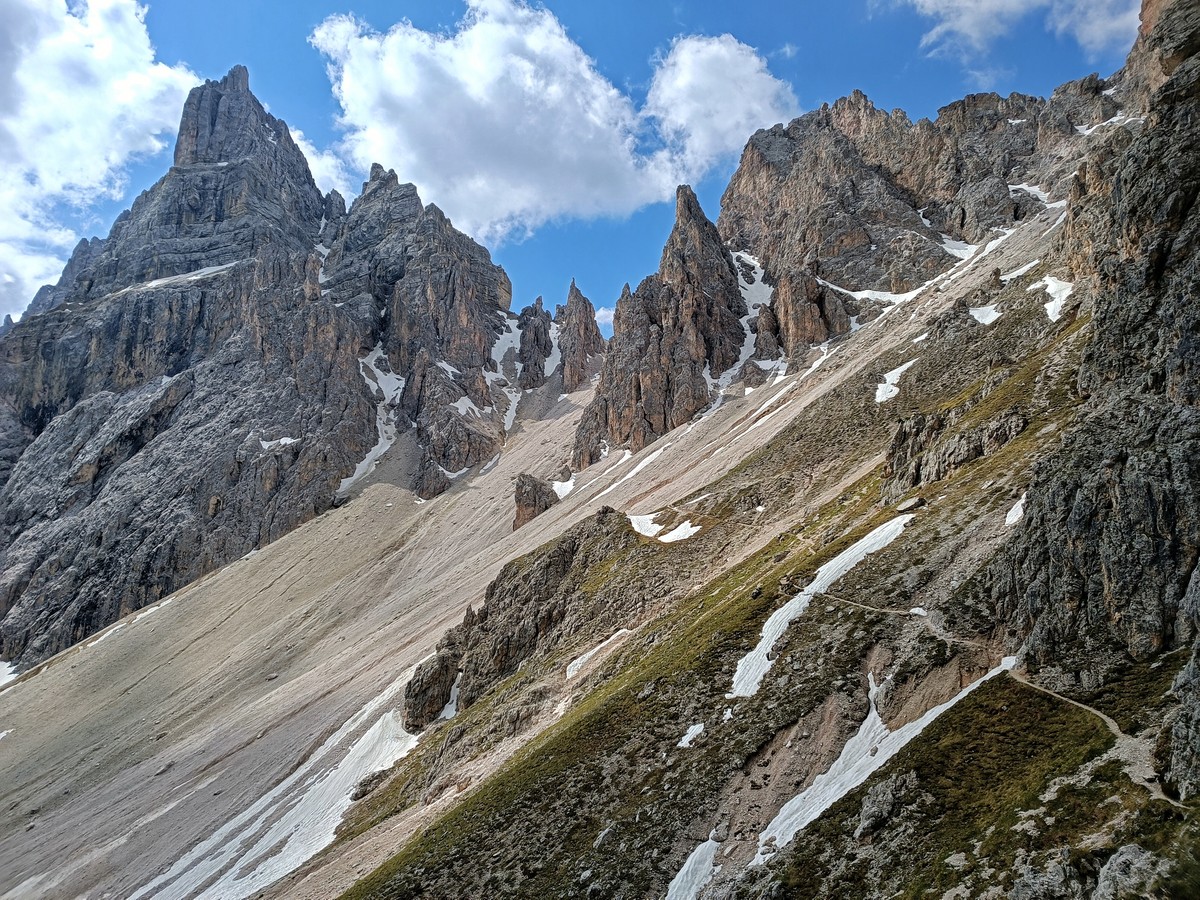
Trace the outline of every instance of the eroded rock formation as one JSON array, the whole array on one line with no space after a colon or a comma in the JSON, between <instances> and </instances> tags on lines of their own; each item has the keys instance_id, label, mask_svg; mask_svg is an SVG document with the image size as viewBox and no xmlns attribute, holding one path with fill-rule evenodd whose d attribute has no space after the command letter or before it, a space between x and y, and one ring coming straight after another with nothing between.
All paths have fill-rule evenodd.
<instances>
[{"instance_id":1,"label":"eroded rock formation","mask_svg":"<svg viewBox=\"0 0 1200 900\"><path fill-rule=\"evenodd\" d=\"M730 252L722 243L715 227L704 215L690 186L678 188L675 225L662 254L658 273L643 280L634 293L626 289L616 305L614 329L593 401L588 406L578 429L573 464L578 469L598 460L603 442L626 444L635 452L687 421L710 404L713 381L737 363L747 336L740 320L747 312Z\"/></svg>"}]
</instances>

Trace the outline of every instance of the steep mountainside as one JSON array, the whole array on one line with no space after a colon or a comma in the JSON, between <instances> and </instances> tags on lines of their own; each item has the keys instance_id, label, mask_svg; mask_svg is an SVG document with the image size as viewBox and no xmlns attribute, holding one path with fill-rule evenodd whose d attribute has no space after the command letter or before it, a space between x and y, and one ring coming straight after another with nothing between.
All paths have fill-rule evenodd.
<instances>
[{"instance_id":1,"label":"steep mountainside","mask_svg":"<svg viewBox=\"0 0 1200 900\"><path fill-rule=\"evenodd\" d=\"M351 208L310 191L299 167L229 222L206 219L175 243L176 264L113 243L190 185L251 185L275 157L304 164L234 71L189 99L176 166L103 241L85 245L43 305L4 336L6 581L16 602L3 634L28 662L71 640L29 618L97 562L184 554L172 521L202 548L260 547L209 574L25 671L0 692L0 897L343 897L992 898L1087 900L1200 896L1200 528L1197 321L1200 156L1200 8L1186 0L1146 0L1141 34L1122 73L1070 83L1049 98L972 96L925 123L877 110L860 94L750 138L715 227L683 186L658 271L621 297L607 348L576 286L552 317L539 299L511 313L504 273L393 174L377 168ZM147 590L145 576L113 568L74 600ZM233 453L243 488L213 490ZM108 267L139 258L136 282ZM158 574L157 598L184 578ZM182 466L182 450L218 464ZM210 240L212 262L185 248Z\"/></svg>"},{"instance_id":2,"label":"steep mountainside","mask_svg":"<svg viewBox=\"0 0 1200 900\"><path fill-rule=\"evenodd\" d=\"M526 339L510 307L510 281L483 248L456 230L435 206L423 206L414 188L377 166L348 212L340 195L321 196L285 124L268 114L250 91L247 71L236 66L223 80L194 89L183 111L173 168L115 222L109 237L80 243L57 285L41 290L21 323L4 336L0 361L0 560L0 658L32 664L305 522L347 496L410 425L416 438L412 483L421 497L435 496L472 468L494 458L513 429L521 391L558 374L578 383L597 350L598 332L574 326L566 355L545 329L536 349L512 354ZM564 316L588 302L574 290Z\"/></svg>"}]
</instances>

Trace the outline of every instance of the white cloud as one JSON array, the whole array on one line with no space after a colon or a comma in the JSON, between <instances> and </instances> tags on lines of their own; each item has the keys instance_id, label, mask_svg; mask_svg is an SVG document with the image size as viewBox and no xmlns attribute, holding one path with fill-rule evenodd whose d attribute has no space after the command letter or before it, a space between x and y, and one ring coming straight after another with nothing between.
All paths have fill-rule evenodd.
<instances>
[{"instance_id":1,"label":"white cloud","mask_svg":"<svg viewBox=\"0 0 1200 900\"><path fill-rule=\"evenodd\" d=\"M291 129L291 136L306 158L312 175L322 193L328 193L331 189L336 190L344 197L352 196L356 192L351 175L345 161L334 152L318 150L299 128Z\"/></svg>"},{"instance_id":2,"label":"white cloud","mask_svg":"<svg viewBox=\"0 0 1200 900\"><path fill-rule=\"evenodd\" d=\"M937 24L923 36L922 45L936 52L950 52L964 55L985 50L994 40L1008 35L1023 18L1034 12L1044 12L1046 26L1057 34L1073 37L1088 54L1095 55L1107 51L1129 49L1136 34L1140 0L893 0L899 5L910 6Z\"/></svg>"},{"instance_id":3,"label":"white cloud","mask_svg":"<svg viewBox=\"0 0 1200 900\"><path fill-rule=\"evenodd\" d=\"M81 0L68 6L65 0L5 0L0 43L0 207L0 314L21 312L41 284L56 280L67 255L80 235L63 221L82 218L96 201L119 198L125 190L124 168L132 159L157 153L167 147L166 137L175 131L186 92L198 79L187 68L156 63L144 22L145 9L133 0Z\"/></svg>"},{"instance_id":4,"label":"white cloud","mask_svg":"<svg viewBox=\"0 0 1200 900\"><path fill-rule=\"evenodd\" d=\"M786 85L771 77L756 52L731 38L679 38L657 66L647 107L640 111L630 97L607 80L550 11L518 0L469 0L466 16L453 33L428 33L404 21L380 35L349 15L330 16L313 33L310 40L326 57L346 136L339 149L359 172L375 161L395 169L402 180L415 182L425 199L441 206L459 226L487 242L527 233L549 220L627 214L646 204L669 197L677 183L700 179L717 158L738 150L754 130L794 115L795 101ZM676 113L662 105L669 98L686 105ZM701 63L730 71L699 71Z\"/></svg>"},{"instance_id":5,"label":"white cloud","mask_svg":"<svg viewBox=\"0 0 1200 900\"><path fill-rule=\"evenodd\" d=\"M657 120L675 155L692 171L704 171L721 158L740 151L751 134L760 127L794 117L800 109L790 86L770 75L764 60L755 50L727 34L717 37L688 37L676 39L654 75L644 113Z\"/></svg>"},{"instance_id":6,"label":"white cloud","mask_svg":"<svg viewBox=\"0 0 1200 900\"><path fill-rule=\"evenodd\" d=\"M595 318L598 324L602 326L612 326L614 319L615 309L611 307L600 307L596 309Z\"/></svg>"}]
</instances>

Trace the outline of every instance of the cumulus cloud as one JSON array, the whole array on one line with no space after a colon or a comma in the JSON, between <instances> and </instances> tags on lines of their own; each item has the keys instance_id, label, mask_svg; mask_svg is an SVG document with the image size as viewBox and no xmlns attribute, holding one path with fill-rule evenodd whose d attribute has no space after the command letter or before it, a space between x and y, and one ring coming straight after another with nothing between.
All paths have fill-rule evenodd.
<instances>
[{"instance_id":1,"label":"cumulus cloud","mask_svg":"<svg viewBox=\"0 0 1200 900\"><path fill-rule=\"evenodd\" d=\"M595 318L597 322L600 326L607 326L612 327L615 313L615 308L609 307L600 307L596 309Z\"/></svg>"},{"instance_id":2,"label":"cumulus cloud","mask_svg":"<svg viewBox=\"0 0 1200 900\"><path fill-rule=\"evenodd\" d=\"M293 139L306 158L313 178L323 193L327 193L331 190L336 190L345 197L352 195L355 191L351 174L344 160L331 150L319 150L300 129L294 128L290 130Z\"/></svg>"},{"instance_id":3,"label":"cumulus cloud","mask_svg":"<svg viewBox=\"0 0 1200 900\"><path fill-rule=\"evenodd\" d=\"M721 158L740 151L750 134L764 125L794 116L799 107L790 86L770 75L764 60L755 50L727 34L717 37L685 37L676 39L655 73L643 113L656 120L675 157L682 160L686 169L704 171Z\"/></svg>"},{"instance_id":4,"label":"cumulus cloud","mask_svg":"<svg viewBox=\"0 0 1200 900\"><path fill-rule=\"evenodd\" d=\"M1136 35L1140 0L894 0L899 5L909 6L937 23L923 36L922 45L936 52L950 52L964 55L985 50L995 40L1009 34L1017 23L1028 15L1036 12L1045 14L1046 26L1057 34L1074 38L1085 51L1093 56L1106 51L1128 49Z\"/></svg>"},{"instance_id":5,"label":"cumulus cloud","mask_svg":"<svg viewBox=\"0 0 1200 900\"><path fill-rule=\"evenodd\" d=\"M679 38L657 65L645 109L607 80L549 10L517 0L469 0L466 16L452 33L429 33L402 21L382 35L350 15L328 17L310 36L311 44L325 55L345 134L339 149L358 172L379 161L418 186L424 198L440 205L460 227L489 242L526 234L549 220L626 214L646 204L669 197L677 183L702 178L717 158L738 151L754 129L790 118L797 110L790 88L772 77L755 51L731 38ZM703 64L728 70L701 71Z\"/></svg>"},{"instance_id":6,"label":"cumulus cloud","mask_svg":"<svg viewBox=\"0 0 1200 900\"><path fill-rule=\"evenodd\" d=\"M56 280L68 253L80 236L66 221L83 221L93 203L121 197L126 187L124 171L130 160L163 151L177 126L183 100L198 78L183 66L169 67L157 61L144 22L145 8L132 0L80 0L69 5L63 0L5 0L0 45L0 210L0 314L21 312L41 284Z\"/></svg>"}]
</instances>

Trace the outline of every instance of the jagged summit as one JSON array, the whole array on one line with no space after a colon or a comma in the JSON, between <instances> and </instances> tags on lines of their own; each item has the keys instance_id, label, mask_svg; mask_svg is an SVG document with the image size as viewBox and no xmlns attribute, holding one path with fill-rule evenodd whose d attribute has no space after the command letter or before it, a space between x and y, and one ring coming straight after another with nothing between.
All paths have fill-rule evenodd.
<instances>
[{"instance_id":1,"label":"jagged summit","mask_svg":"<svg viewBox=\"0 0 1200 900\"><path fill-rule=\"evenodd\" d=\"M732 258L715 227L704 214L691 188L684 184L677 189L675 222L661 256L659 272L644 279L634 293L626 289L616 304L614 329L594 399L585 411L577 433L573 464L580 468L599 460L604 443L627 444L635 452L683 423L710 404L714 382L737 362L748 337L741 320L747 313Z\"/></svg>"}]
</instances>

